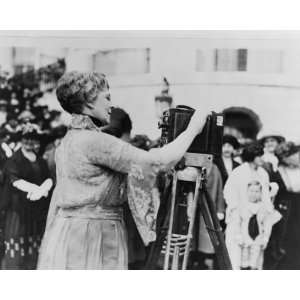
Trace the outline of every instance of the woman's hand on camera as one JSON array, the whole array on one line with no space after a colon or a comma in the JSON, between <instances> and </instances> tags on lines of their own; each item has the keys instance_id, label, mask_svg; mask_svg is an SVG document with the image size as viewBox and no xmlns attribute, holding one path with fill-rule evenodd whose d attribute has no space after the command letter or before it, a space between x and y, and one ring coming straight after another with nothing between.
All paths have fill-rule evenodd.
<instances>
[{"instance_id":1,"label":"woman's hand on camera","mask_svg":"<svg viewBox=\"0 0 300 300\"><path fill-rule=\"evenodd\" d=\"M206 122L208 114L207 113L202 111L203 110L196 110L192 117L190 122L189 124L189 128L194 131L195 135L200 134Z\"/></svg>"}]
</instances>

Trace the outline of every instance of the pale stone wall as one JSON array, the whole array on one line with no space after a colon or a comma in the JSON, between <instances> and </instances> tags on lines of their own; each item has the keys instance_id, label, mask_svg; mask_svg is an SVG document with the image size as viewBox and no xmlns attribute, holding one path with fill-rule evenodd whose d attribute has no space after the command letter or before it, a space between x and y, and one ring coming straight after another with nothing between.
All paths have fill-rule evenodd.
<instances>
[{"instance_id":1,"label":"pale stone wall","mask_svg":"<svg viewBox=\"0 0 300 300\"><path fill-rule=\"evenodd\" d=\"M300 140L300 78L300 33L269 33L265 32L255 33L234 32L172 33L113 33L108 32L66 33L30 33L26 38L21 35L11 37L7 34L0 36L2 46L52 47L67 49L64 53L68 69L85 71L92 70L93 65L92 56L98 49L141 48L150 48L150 72L146 74L131 75L109 76L113 103L126 109L132 117L134 133L145 133L153 138L159 135L155 113L154 96L160 93L162 77L166 76L171 84L171 93L176 104L184 104L199 108L209 106L218 111L229 106L245 106L251 108L260 116L265 129L271 129L279 131L290 139ZM206 72L196 72L196 53L198 48L204 50L206 61L213 58L212 50L217 48L245 48L249 51L247 72L214 72L208 68ZM282 51L282 59L279 72L268 73L260 72L259 52L263 51ZM2 54L0 50L0 65Z\"/></svg>"}]
</instances>

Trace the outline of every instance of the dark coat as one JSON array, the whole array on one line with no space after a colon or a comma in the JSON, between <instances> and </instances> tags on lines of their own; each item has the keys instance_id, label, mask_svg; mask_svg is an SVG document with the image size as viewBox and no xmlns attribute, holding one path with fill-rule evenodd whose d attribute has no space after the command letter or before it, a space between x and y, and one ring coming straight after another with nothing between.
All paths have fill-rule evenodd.
<instances>
[{"instance_id":1,"label":"dark coat","mask_svg":"<svg viewBox=\"0 0 300 300\"><path fill-rule=\"evenodd\" d=\"M4 238L5 218L5 210L1 209L0 212L0 262L5 252ZM3 177L4 171L4 166L6 162L8 159L5 152L0 145L0 207L1 205L1 197L3 188L4 180L4 175Z\"/></svg>"},{"instance_id":2,"label":"dark coat","mask_svg":"<svg viewBox=\"0 0 300 300\"><path fill-rule=\"evenodd\" d=\"M221 174L223 184L223 188L227 180L229 175L228 174L223 161L222 157L218 157L214 159L214 162L217 166ZM233 169L234 169L240 165L240 164L232 159L233 165Z\"/></svg>"},{"instance_id":3,"label":"dark coat","mask_svg":"<svg viewBox=\"0 0 300 300\"><path fill-rule=\"evenodd\" d=\"M6 162L4 169L4 182L3 191L0 204L0 210L5 209L5 220L4 237L7 249L10 249L6 252L2 262L2 268L7 269L34 269L37 261L38 247L44 231L50 201L50 197L33 202L27 199L27 193L19 190L12 185L16 180L23 179L34 184L41 185L50 175L46 161L40 157L33 163L27 160L20 149Z\"/></svg>"},{"instance_id":4,"label":"dark coat","mask_svg":"<svg viewBox=\"0 0 300 300\"><path fill-rule=\"evenodd\" d=\"M2 186L4 177L3 176L4 166L7 160L8 160L8 156L7 158L5 151L2 148L0 143L0 186Z\"/></svg>"}]
</instances>

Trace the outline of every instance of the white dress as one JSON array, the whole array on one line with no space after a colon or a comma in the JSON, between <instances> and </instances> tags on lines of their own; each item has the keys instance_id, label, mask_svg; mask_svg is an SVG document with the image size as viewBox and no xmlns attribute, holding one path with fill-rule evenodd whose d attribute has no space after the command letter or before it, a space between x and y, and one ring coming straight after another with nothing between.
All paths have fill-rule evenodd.
<instances>
[{"instance_id":1,"label":"white dress","mask_svg":"<svg viewBox=\"0 0 300 300\"><path fill-rule=\"evenodd\" d=\"M234 269L240 269L242 265L242 249L240 245L243 239L242 229L243 227L243 216L245 216L245 210L247 211L248 203L248 185L253 182L258 182L261 187L261 200L265 210L271 214L275 212L271 201L269 189L270 182L269 181L269 177L266 171L260 167L256 170L251 169L249 163L244 163L232 171L226 183L224 189L224 197L227 205L226 214L226 220L227 226L225 236L225 240L233 268ZM274 223L276 218L270 218L270 219Z\"/></svg>"}]
</instances>

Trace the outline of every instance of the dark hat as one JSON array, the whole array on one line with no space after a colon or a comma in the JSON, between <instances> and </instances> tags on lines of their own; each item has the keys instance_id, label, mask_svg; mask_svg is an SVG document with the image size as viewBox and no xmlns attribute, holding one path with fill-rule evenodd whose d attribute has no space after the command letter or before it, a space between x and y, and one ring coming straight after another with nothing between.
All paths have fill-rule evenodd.
<instances>
[{"instance_id":1,"label":"dark hat","mask_svg":"<svg viewBox=\"0 0 300 300\"><path fill-rule=\"evenodd\" d=\"M262 123L259 117L255 112L250 109L246 107L230 107L223 110L224 118L224 127L234 128L241 132L244 138L248 138L253 140L256 139L256 136L262 127Z\"/></svg>"},{"instance_id":2,"label":"dark hat","mask_svg":"<svg viewBox=\"0 0 300 300\"><path fill-rule=\"evenodd\" d=\"M234 149L238 149L240 146L239 142L238 141L234 136L230 135L224 135L223 138L223 146L226 142L227 143L233 146Z\"/></svg>"},{"instance_id":3,"label":"dark hat","mask_svg":"<svg viewBox=\"0 0 300 300\"><path fill-rule=\"evenodd\" d=\"M123 133L130 133L132 129L132 124L131 120L129 116L123 109L117 107L113 107L111 111L110 118L110 123L101 130L104 132L113 135L117 137L121 137Z\"/></svg>"},{"instance_id":4,"label":"dark hat","mask_svg":"<svg viewBox=\"0 0 300 300\"><path fill-rule=\"evenodd\" d=\"M300 145L297 145L293 142L284 142L280 144L279 144L275 151L275 154L281 159L288 157L300 151Z\"/></svg>"}]
</instances>

